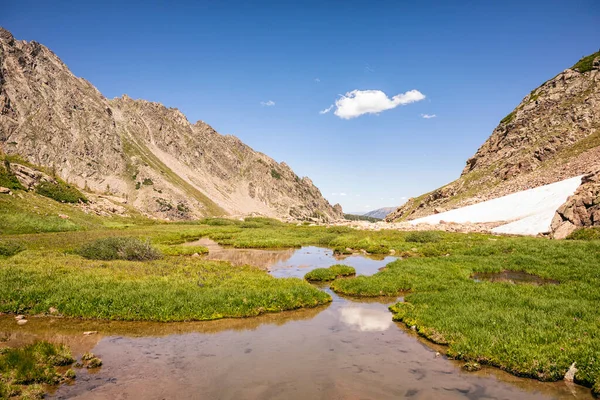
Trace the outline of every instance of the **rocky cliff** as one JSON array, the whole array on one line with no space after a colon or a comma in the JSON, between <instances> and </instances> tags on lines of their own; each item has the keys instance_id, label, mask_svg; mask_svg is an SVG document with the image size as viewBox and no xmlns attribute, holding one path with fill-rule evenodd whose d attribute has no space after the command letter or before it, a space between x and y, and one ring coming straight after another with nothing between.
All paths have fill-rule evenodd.
<instances>
[{"instance_id":1,"label":"rocky cliff","mask_svg":"<svg viewBox=\"0 0 600 400\"><path fill-rule=\"evenodd\" d=\"M409 220L450 209L457 208L592 172L600 169L600 51L586 57L529 93L516 108L503 119L489 138L468 161L459 179L430 193L411 199L385 219L389 221Z\"/></svg>"},{"instance_id":2,"label":"rocky cliff","mask_svg":"<svg viewBox=\"0 0 600 400\"><path fill-rule=\"evenodd\" d=\"M204 122L190 123L180 111L160 104L126 97L107 100L90 82L74 76L63 62L50 50L39 43L15 40L8 30L0 28L0 150L7 154L19 154L30 162L45 167L61 178L88 191L120 196L148 215L172 219L185 219L217 215L244 215L255 213L274 217L296 219L314 218L324 220L342 218L341 206L332 207L308 178L300 178L289 167L253 150L235 137L221 135Z\"/></svg>"}]
</instances>

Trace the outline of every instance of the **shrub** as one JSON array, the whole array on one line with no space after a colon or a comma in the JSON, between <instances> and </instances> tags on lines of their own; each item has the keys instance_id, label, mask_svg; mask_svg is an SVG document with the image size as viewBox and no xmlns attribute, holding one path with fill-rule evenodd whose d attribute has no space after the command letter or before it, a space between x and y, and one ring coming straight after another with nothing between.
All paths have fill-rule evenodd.
<instances>
[{"instance_id":1,"label":"shrub","mask_svg":"<svg viewBox=\"0 0 600 400\"><path fill-rule=\"evenodd\" d=\"M412 232L408 234L405 238L405 242L424 243L433 243L441 241L441 236L439 233L431 231L415 231L417 232Z\"/></svg>"},{"instance_id":2,"label":"shrub","mask_svg":"<svg viewBox=\"0 0 600 400\"><path fill-rule=\"evenodd\" d=\"M75 187L67 184L61 181L54 182L43 182L36 187L36 192L41 195L63 203L69 203L88 202L87 198Z\"/></svg>"},{"instance_id":3,"label":"shrub","mask_svg":"<svg viewBox=\"0 0 600 400\"><path fill-rule=\"evenodd\" d=\"M144 185L150 186L148 185L153 185L153 183L152 179L149 178L145 178L142 183Z\"/></svg>"},{"instance_id":4,"label":"shrub","mask_svg":"<svg viewBox=\"0 0 600 400\"><path fill-rule=\"evenodd\" d=\"M600 240L600 227L595 227L591 228L582 228L575 231L568 236L567 239L572 240Z\"/></svg>"},{"instance_id":5,"label":"shrub","mask_svg":"<svg viewBox=\"0 0 600 400\"><path fill-rule=\"evenodd\" d=\"M0 241L0 256L10 257L26 249L25 248L20 242L10 241Z\"/></svg>"},{"instance_id":6,"label":"shrub","mask_svg":"<svg viewBox=\"0 0 600 400\"><path fill-rule=\"evenodd\" d=\"M8 161L4 161L4 166L0 165L0 186L5 187L12 190L23 189L23 187L19 181L16 177L12 172L10 168L10 164Z\"/></svg>"},{"instance_id":7,"label":"shrub","mask_svg":"<svg viewBox=\"0 0 600 400\"><path fill-rule=\"evenodd\" d=\"M337 264L339 265L334 265L328 268L318 268L313 270L309 272L304 276L307 281L330 281L334 280L339 277L342 277L355 275L355 268L345 265Z\"/></svg>"},{"instance_id":8,"label":"shrub","mask_svg":"<svg viewBox=\"0 0 600 400\"><path fill-rule=\"evenodd\" d=\"M281 179L281 175L278 171L273 168L271 170L271 176L276 179Z\"/></svg>"},{"instance_id":9,"label":"shrub","mask_svg":"<svg viewBox=\"0 0 600 400\"><path fill-rule=\"evenodd\" d=\"M76 252L85 258L100 260L114 260L118 259L134 261L140 261L153 260L161 258L162 253L151 245L149 241L142 241L136 238L126 237L110 237L97 240L93 242L84 245Z\"/></svg>"}]
</instances>

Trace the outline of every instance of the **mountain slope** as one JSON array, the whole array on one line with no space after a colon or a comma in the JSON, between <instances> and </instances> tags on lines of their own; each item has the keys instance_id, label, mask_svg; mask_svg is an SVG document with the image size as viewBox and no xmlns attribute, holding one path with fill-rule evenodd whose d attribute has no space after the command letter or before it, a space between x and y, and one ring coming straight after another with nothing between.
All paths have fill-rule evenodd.
<instances>
[{"instance_id":1,"label":"mountain slope","mask_svg":"<svg viewBox=\"0 0 600 400\"><path fill-rule=\"evenodd\" d=\"M459 179L434 191L409 200L385 219L389 221L411 220L445 210L461 207L585 174L600 169L600 51L584 58L572 67L559 74L528 94L516 108L501 121L490 137L468 161Z\"/></svg>"},{"instance_id":2,"label":"mountain slope","mask_svg":"<svg viewBox=\"0 0 600 400\"><path fill-rule=\"evenodd\" d=\"M192 125L180 111L155 103L124 97L108 100L90 83L73 75L66 66L52 51L36 42L17 41L7 30L0 28L0 150L7 154L18 154L35 164L49 168L58 176L86 190L120 196L144 213L162 218L185 219L216 215L242 215L257 213L274 217L299 219L312 218L328 220L342 217L341 206L332 207L308 178L300 178L284 163L279 163L261 153L256 152L233 136L222 136L202 121Z\"/></svg>"},{"instance_id":3,"label":"mountain slope","mask_svg":"<svg viewBox=\"0 0 600 400\"><path fill-rule=\"evenodd\" d=\"M384 207L379 209L373 210L362 215L374 218L382 219L386 218L386 216L393 212L398 208L396 207Z\"/></svg>"}]
</instances>

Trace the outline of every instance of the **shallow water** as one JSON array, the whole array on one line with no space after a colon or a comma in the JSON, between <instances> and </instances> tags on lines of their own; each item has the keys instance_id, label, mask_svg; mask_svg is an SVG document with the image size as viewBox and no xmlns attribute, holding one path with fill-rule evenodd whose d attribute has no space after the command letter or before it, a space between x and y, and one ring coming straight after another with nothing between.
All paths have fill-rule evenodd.
<instances>
[{"instance_id":1,"label":"shallow water","mask_svg":"<svg viewBox=\"0 0 600 400\"><path fill-rule=\"evenodd\" d=\"M504 282L516 284L519 283L524 283L536 285L553 284L559 284L559 281L550 279L546 279L526 272L505 270L497 273L476 273L471 277L476 281Z\"/></svg>"},{"instance_id":2,"label":"shallow water","mask_svg":"<svg viewBox=\"0 0 600 400\"><path fill-rule=\"evenodd\" d=\"M590 390L562 382L544 383L515 377L490 367L475 373L462 372L459 363L436 355L442 348L431 345L392 321L388 306L398 300L392 298L361 300L339 297L323 286L334 298L330 305L312 309L265 315L255 318L171 324L66 320L54 318L31 318L27 325L18 327L12 317L0 317L0 337L9 340L4 344L15 345L40 338L67 342L76 354L92 351L103 359L104 365L96 373L80 370L74 385L61 387L49 397L60 399L393 399L401 398L428 399L591 399ZM330 250L308 247L293 251L285 250L277 256L264 253L274 261L261 263L277 277L302 276L313 268L342 263L354 266L359 274L371 275L394 258L377 260L355 255L341 259L334 257ZM98 330L98 335L84 336L83 331Z\"/></svg>"}]
</instances>

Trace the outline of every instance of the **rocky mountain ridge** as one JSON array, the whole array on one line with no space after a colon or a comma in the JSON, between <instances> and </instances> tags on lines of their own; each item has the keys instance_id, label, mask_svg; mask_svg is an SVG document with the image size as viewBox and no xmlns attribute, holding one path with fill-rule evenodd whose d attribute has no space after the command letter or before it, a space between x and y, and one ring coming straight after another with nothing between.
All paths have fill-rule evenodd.
<instances>
[{"instance_id":1,"label":"rocky mountain ridge","mask_svg":"<svg viewBox=\"0 0 600 400\"><path fill-rule=\"evenodd\" d=\"M560 73L529 93L514 110L503 119L489 138L468 161L459 179L429 193L410 199L387 217L387 222L409 220L444 211L469 205L577 176L592 173L600 169L600 51L582 59L572 67Z\"/></svg>"},{"instance_id":2,"label":"rocky mountain ridge","mask_svg":"<svg viewBox=\"0 0 600 400\"><path fill-rule=\"evenodd\" d=\"M134 100L126 96L108 100L88 81L74 76L65 64L49 49L39 43L15 40L11 33L0 27L0 151L6 154L18 154L31 163L45 167L66 181L88 191L121 197L147 215L168 219L188 219L206 216L256 214L287 219L333 220L343 217L341 206L330 206L310 179L298 177L290 167L252 149L235 137L221 135L204 122L190 123L179 110L143 100Z\"/></svg>"}]
</instances>

